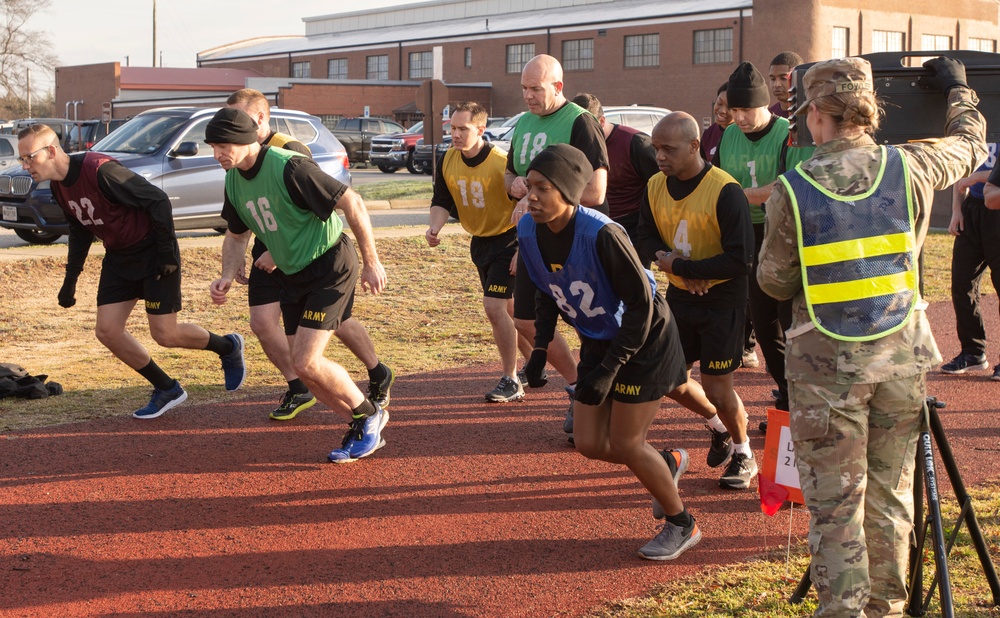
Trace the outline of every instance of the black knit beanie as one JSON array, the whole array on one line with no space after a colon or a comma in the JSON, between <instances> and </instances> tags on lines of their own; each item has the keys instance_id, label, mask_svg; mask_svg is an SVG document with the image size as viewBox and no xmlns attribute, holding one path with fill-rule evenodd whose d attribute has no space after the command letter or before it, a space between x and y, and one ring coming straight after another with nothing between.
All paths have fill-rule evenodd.
<instances>
[{"instance_id":1,"label":"black knit beanie","mask_svg":"<svg viewBox=\"0 0 1000 618\"><path fill-rule=\"evenodd\" d=\"M227 107L219 110L208 124L205 131L205 142L211 144L237 144L244 145L258 142L258 125L250 116L241 110Z\"/></svg>"},{"instance_id":2,"label":"black knit beanie","mask_svg":"<svg viewBox=\"0 0 1000 618\"><path fill-rule=\"evenodd\" d=\"M586 156L578 149L567 144L558 144L547 147L533 159L528 167L528 171L534 170L547 178L560 192L571 205L579 205L584 190L593 175L593 168Z\"/></svg>"},{"instance_id":3,"label":"black knit beanie","mask_svg":"<svg viewBox=\"0 0 1000 618\"><path fill-rule=\"evenodd\" d=\"M742 108L746 109L768 107L770 100L770 94L764 78L752 63L743 61L729 77L727 91L728 107L733 108Z\"/></svg>"}]
</instances>

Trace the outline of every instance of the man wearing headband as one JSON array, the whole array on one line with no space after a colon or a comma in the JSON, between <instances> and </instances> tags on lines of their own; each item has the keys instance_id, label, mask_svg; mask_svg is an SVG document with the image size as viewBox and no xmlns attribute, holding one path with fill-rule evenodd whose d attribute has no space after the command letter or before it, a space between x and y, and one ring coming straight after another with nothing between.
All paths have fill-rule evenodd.
<instances>
[{"instance_id":1,"label":"man wearing headband","mask_svg":"<svg viewBox=\"0 0 1000 618\"><path fill-rule=\"evenodd\" d=\"M673 560L700 541L701 532L680 498L675 484L688 465L688 454L680 448L661 454L646 441L646 432L658 412L663 395L683 401L689 388L677 330L663 295L656 294L653 275L643 268L625 230L600 212L577 206L593 171L585 155L573 146L561 144L545 148L532 161L526 172L528 213L518 224L518 239L526 273L537 290L533 362L537 355L543 362L526 366L530 385L540 372L560 314L577 329L582 343L575 391L574 430L576 448L584 457L626 465L648 490L665 521L655 538L638 550L641 557L652 560Z\"/></svg>"},{"instance_id":2,"label":"man wearing headband","mask_svg":"<svg viewBox=\"0 0 1000 618\"><path fill-rule=\"evenodd\" d=\"M105 154L94 152L64 153L53 130L44 124L33 124L19 133L19 161L36 182L50 181L53 198L66 213L69 226L68 257L64 281L58 295L58 304L66 309L75 305L76 286L95 236L103 241L106 250L97 293L96 336L117 357L151 383L154 389L148 404L132 413L138 419L153 419L186 400L187 392L152 360L144 346L126 331L127 320L138 300L143 298L151 336L163 347L211 350L220 356L227 390L239 389L245 378L242 335L234 334L220 336L191 323L178 323L177 314L181 307L180 258L169 199L164 192Z\"/></svg>"},{"instance_id":3,"label":"man wearing headband","mask_svg":"<svg viewBox=\"0 0 1000 618\"><path fill-rule=\"evenodd\" d=\"M323 355L333 332L351 315L358 272L357 254L353 245L345 235L335 209L341 209L356 237L364 265L361 274L362 288L377 294L386 286L386 274L378 258L364 201L353 190L321 171L314 161L295 152L259 145L257 124L242 109L221 108L207 125L205 141L212 146L216 160L226 169L225 196L222 215L229 225L223 245L222 276L210 285L213 302L222 304L245 259L250 233L262 237L271 254L280 288L281 310L295 371L319 400L348 419L349 427L340 446L327 456L334 463L351 462L370 455L385 444L380 433L388 421L388 413L361 393L344 368Z\"/></svg>"}]
</instances>

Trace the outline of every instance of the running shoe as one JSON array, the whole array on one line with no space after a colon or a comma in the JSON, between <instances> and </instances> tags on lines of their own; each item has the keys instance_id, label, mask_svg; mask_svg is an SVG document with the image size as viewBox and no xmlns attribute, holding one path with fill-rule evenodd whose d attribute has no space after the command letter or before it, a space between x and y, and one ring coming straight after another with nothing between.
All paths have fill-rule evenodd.
<instances>
[{"instance_id":1,"label":"running shoe","mask_svg":"<svg viewBox=\"0 0 1000 618\"><path fill-rule=\"evenodd\" d=\"M389 419L389 413L376 404L376 412L368 417L364 417L353 420L344 436L341 448L333 450L328 456L329 461L337 464L354 462L361 458L366 457L383 447L386 443L380 436Z\"/></svg>"},{"instance_id":2,"label":"running shoe","mask_svg":"<svg viewBox=\"0 0 1000 618\"><path fill-rule=\"evenodd\" d=\"M742 354L741 365L744 368L756 368L760 366L760 363L755 351L752 349L745 349Z\"/></svg>"},{"instance_id":3,"label":"running shoe","mask_svg":"<svg viewBox=\"0 0 1000 618\"><path fill-rule=\"evenodd\" d=\"M711 434L711 445L707 455L706 463L710 468L715 468L725 464L730 458L733 451L733 447L731 437L728 432L719 432L706 425Z\"/></svg>"},{"instance_id":4,"label":"running shoe","mask_svg":"<svg viewBox=\"0 0 1000 618\"><path fill-rule=\"evenodd\" d=\"M178 381L174 380L174 385L171 389L165 390L154 389L151 397L149 403L145 406L133 412L133 417L139 419L152 419L160 416L167 411L179 405L185 401L187 397L187 393L181 386Z\"/></svg>"},{"instance_id":5,"label":"running shoe","mask_svg":"<svg viewBox=\"0 0 1000 618\"><path fill-rule=\"evenodd\" d=\"M313 406L317 401L310 391L303 393L294 393L287 391L283 397L279 405L274 411L270 413L269 418L281 421L291 420L295 418L297 414Z\"/></svg>"},{"instance_id":6,"label":"running shoe","mask_svg":"<svg viewBox=\"0 0 1000 618\"><path fill-rule=\"evenodd\" d=\"M1000 381L1000 364L999 364L994 367L992 375L990 379L993 381Z\"/></svg>"},{"instance_id":7,"label":"running shoe","mask_svg":"<svg viewBox=\"0 0 1000 618\"><path fill-rule=\"evenodd\" d=\"M678 449L663 450L659 452L666 462L674 481L676 487L683 474L687 470L689 463L689 456L685 449L680 448ZM655 496L652 500L652 511L655 519L664 519L666 515Z\"/></svg>"},{"instance_id":8,"label":"running shoe","mask_svg":"<svg viewBox=\"0 0 1000 618\"><path fill-rule=\"evenodd\" d=\"M384 409L388 407L390 400L390 389L395 379L395 375L394 371L383 363L379 364L386 369L387 377L381 381L376 381L370 380L368 388L368 399L378 406Z\"/></svg>"},{"instance_id":9,"label":"running shoe","mask_svg":"<svg viewBox=\"0 0 1000 618\"><path fill-rule=\"evenodd\" d=\"M244 340L242 336L235 333L225 335L233 344L233 348L231 352L220 356L224 375L225 389L228 391L234 391L239 389L243 384L246 377L246 369L244 357Z\"/></svg>"},{"instance_id":10,"label":"running shoe","mask_svg":"<svg viewBox=\"0 0 1000 618\"><path fill-rule=\"evenodd\" d=\"M758 471L758 466L755 458L737 452L733 454L727 467L719 482L721 488L732 489L748 489L751 479L757 475Z\"/></svg>"},{"instance_id":11,"label":"running shoe","mask_svg":"<svg viewBox=\"0 0 1000 618\"><path fill-rule=\"evenodd\" d=\"M989 368L989 362L985 355L975 355L964 352L962 352L950 361L940 367L943 373L954 375L960 375L972 370L980 370Z\"/></svg>"},{"instance_id":12,"label":"running shoe","mask_svg":"<svg viewBox=\"0 0 1000 618\"><path fill-rule=\"evenodd\" d=\"M509 402L519 400L523 398L525 393L523 387L518 380L514 380L504 375L493 390L485 394L485 400L489 402Z\"/></svg>"},{"instance_id":13,"label":"running shoe","mask_svg":"<svg viewBox=\"0 0 1000 618\"><path fill-rule=\"evenodd\" d=\"M696 522L692 521L691 525L685 528L666 522L661 526L660 531L650 542L638 550L640 557L650 560L672 560L677 558L685 551L694 546L700 541L702 536Z\"/></svg>"},{"instance_id":14,"label":"running shoe","mask_svg":"<svg viewBox=\"0 0 1000 618\"><path fill-rule=\"evenodd\" d=\"M574 426L574 402L575 388L572 386L565 386L565 390L569 398L569 403L565 418L564 417L563 431L568 434L573 434Z\"/></svg>"}]
</instances>

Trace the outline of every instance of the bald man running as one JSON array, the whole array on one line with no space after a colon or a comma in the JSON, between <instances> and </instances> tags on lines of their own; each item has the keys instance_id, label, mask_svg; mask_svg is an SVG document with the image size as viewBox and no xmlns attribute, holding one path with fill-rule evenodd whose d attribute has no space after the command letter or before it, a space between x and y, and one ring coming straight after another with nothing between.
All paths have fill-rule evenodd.
<instances>
[{"instance_id":1,"label":"bald man running","mask_svg":"<svg viewBox=\"0 0 1000 618\"><path fill-rule=\"evenodd\" d=\"M734 372L740 365L750 267L754 240L748 204L740 184L727 173L707 162L701 157L699 127L694 118L683 112L673 112L659 121L651 133L660 172L649 181L640 213L637 241L641 258L655 263L670 279L666 297L677 324L689 375L695 361L699 361L704 391L719 415L708 419L714 446L709 452L708 465L714 467L730 461L719 482L723 488L746 489L758 469L748 442L744 406L734 389Z\"/></svg>"}]
</instances>

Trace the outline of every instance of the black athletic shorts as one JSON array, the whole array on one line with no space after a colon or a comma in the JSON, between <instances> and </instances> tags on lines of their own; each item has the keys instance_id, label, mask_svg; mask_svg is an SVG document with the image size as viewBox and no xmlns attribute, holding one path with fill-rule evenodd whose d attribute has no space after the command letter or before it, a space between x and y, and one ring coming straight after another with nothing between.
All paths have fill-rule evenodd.
<instances>
[{"instance_id":1,"label":"black athletic shorts","mask_svg":"<svg viewBox=\"0 0 1000 618\"><path fill-rule=\"evenodd\" d=\"M359 259L352 241L344 234L333 247L302 270L291 275L276 270L273 274L281 286L280 300L283 321L286 335L294 335L299 326L320 330L337 330L342 322L351 317L357 280L359 276Z\"/></svg>"},{"instance_id":2,"label":"black athletic shorts","mask_svg":"<svg viewBox=\"0 0 1000 618\"><path fill-rule=\"evenodd\" d=\"M727 375L739 368L744 348L744 330L746 319L746 306L742 305L736 308L718 308L674 301L670 306L676 321L686 362L690 364L699 361L701 374L710 375Z\"/></svg>"},{"instance_id":3,"label":"black athletic shorts","mask_svg":"<svg viewBox=\"0 0 1000 618\"><path fill-rule=\"evenodd\" d=\"M687 374L677 328L664 298L656 294L653 321L646 341L636 354L618 371L609 396L612 400L631 404L657 401L686 382ZM578 376L581 378L601 364L612 342L592 339L581 335L580 361L578 365Z\"/></svg>"},{"instance_id":4,"label":"black athletic shorts","mask_svg":"<svg viewBox=\"0 0 1000 618\"><path fill-rule=\"evenodd\" d=\"M99 306L144 299L146 313L154 315L163 315L177 313L181 308L181 268L164 277L158 277L156 271L156 259L158 255L158 245L152 237L148 237L135 246L121 250L107 250L103 260L97 295L97 305ZM175 239L173 247L176 263L180 265L179 248Z\"/></svg>"},{"instance_id":5,"label":"black athletic shorts","mask_svg":"<svg viewBox=\"0 0 1000 618\"><path fill-rule=\"evenodd\" d=\"M255 239L251 252L252 261L248 265L248 303L250 307L266 305L280 302L280 284L275 275L254 266L255 261L268 249L259 239Z\"/></svg>"},{"instance_id":6,"label":"black athletic shorts","mask_svg":"<svg viewBox=\"0 0 1000 618\"><path fill-rule=\"evenodd\" d=\"M470 250L471 258L478 271L483 291L485 297L508 299L514 296L514 275L510 275L510 267L512 259L517 251L516 228L510 230L500 235L491 237L481 237L473 236L470 243Z\"/></svg>"}]
</instances>

